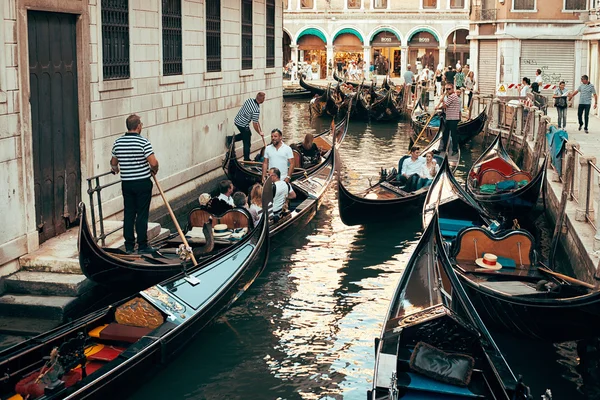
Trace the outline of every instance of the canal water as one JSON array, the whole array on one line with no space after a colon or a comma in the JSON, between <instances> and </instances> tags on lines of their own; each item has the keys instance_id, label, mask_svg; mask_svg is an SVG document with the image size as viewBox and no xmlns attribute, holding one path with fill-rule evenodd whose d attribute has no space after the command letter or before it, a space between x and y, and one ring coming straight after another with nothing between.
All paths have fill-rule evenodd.
<instances>
[{"instance_id":1,"label":"canal water","mask_svg":"<svg viewBox=\"0 0 600 400\"><path fill-rule=\"evenodd\" d=\"M290 240L272 251L265 271L243 297L206 329L175 360L133 394L132 399L325 399L364 400L371 384L374 360L374 338L378 336L392 295L404 268L420 236L421 218L417 215L366 228L345 226L340 219L337 206L336 189L332 188L315 218ZM549 344L520 340L494 332L495 338L516 374L522 374L537 400L547 387L551 389L555 399L589 399L597 397L582 394L586 390L575 343ZM352 122L340 153L344 166L341 178L353 191L363 189L378 179L380 168L390 168L405 154L409 143L410 123L368 125L362 122ZM286 102L283 110L284 138L288 143L299 140L308 132L317 133L329 126L330 120L309 121L307 101ZM480 138L463 151L458 176L463 176L482 150ZM547 249L549 234L543 232L541 240ZM544 232L549 230L544 220L536 222ZM268 132L274 127L263 127Z\"/></svg>"}]
</instances>

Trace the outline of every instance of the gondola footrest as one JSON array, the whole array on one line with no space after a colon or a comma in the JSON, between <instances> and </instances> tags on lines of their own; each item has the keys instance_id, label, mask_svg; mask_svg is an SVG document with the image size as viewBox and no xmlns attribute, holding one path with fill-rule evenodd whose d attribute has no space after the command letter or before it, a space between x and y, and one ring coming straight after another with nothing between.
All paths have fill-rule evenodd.
<instances>
[{"instance_id":1,"label":"gondola footrest","mask_svg":"<svg viewBox=\"0 0 600 400\"><path fill-rule=\"evenodd\" d=\"M419 342L415 347L409 363L412 370L436 380L450 384L460 386L466 386L470 383L471 377L475 362L473 358L464 354L447 353L435 347L423 342Z\"/></svg>"}]
</instances>

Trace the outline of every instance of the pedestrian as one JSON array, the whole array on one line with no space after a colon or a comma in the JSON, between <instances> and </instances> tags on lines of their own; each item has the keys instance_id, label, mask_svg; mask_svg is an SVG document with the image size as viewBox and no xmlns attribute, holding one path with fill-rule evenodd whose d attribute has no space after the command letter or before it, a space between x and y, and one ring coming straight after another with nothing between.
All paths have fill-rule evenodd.
<instances>
[{"instance_id":1,"label":"pedestrian","mask_svg":"<svg viewBox=\"0 0 600 400\"><path fill-rule=\"evenodd\" d=\"M133 253L137 237L138 253L153 253L156 249L148 245L148 240L147 236L149 211L153 184L150 176L158 172L159 165L154 153L153 148L149 140L141 136L143 125L139 116L132 114L126 120L127 133L117 139L114 143L110 162L112 173L116 174L120 172L124 207L123 234L125 241L125 250L128 255Z\"/></svg>"},{"instance_id":2,"label":"pedestrian","mask_svg":"<svg viewBox=\"0 0 600 400\"><path fill-rule=\"evenodd\" d=\"M428 90L429 82L429 72L427 68L426 68L420 73L418 82L419 81L421 89L421 103L425 112L429 111L428 110L429 100L429 94Z\"/></svg>"},{"instance_id":3,"label":"pedestrian","mask_svg":"<svg viewBox=\"0 0 600 400\"><path fill-rule=\"evenodd\" d=\"M459 94L459 98L461 99L461 111L463 107L463 99L462 95L464 88L465 75L462 71L462 67L458 67L456 71L455 78L454 76L455 82L455 87Z\"/></svg>"},{"instance_id":4,"label":"pedestrian","mask_svg":"<svg viewBox=\"0 0 600 400\"><path fill-rule=\"evenodd\" d=\"M535 84L536 82L535 89L532 85L532 90L536 93L540 93L541 88L542 90L543 82L542 71L541 69L537 69L536 72L536 76L534 82Z\"/></svg>"},{"instance_id":5,"label":"pedestrian","mask_svg":"<svg viewBox=\"0 0 600 400\"><path fill-rule=\"evenodd\" d=\"M454 87L456 72L451 65L447 67L447 70L444 74L446 84L452 84Z\"/></svg>"},{"instance_id":6,"label":"pedestrian","mask_svg":"<svg viewBox=\"0 0 600 400\"><path fill-rule=\"evenodd\" d=\"M280 172L280 179L289 183L294 169L294 156L291 147L284 143L283 143L281 130L276 128L272 130L271 135L272 143L266 147L264 154L264 158L262 170L262 181L266 181L267 171L272 168L277 168Z\"/></svg>"},{"instance_id":7,"label":"pedestrian","mask_svg":"<svg viewBox=\"0 0 600 400\"><path fill-rule=\"evenodd\" d=\"M255 130L261 137L265 137L259 122L260 110L260 106L265 100L265 92L259 92L254 99L247 99L239 111L234 120L234 123L240 133L236 135L227 137L227 144L229 147L232 137L236 142L242 140L243 142L243 149L244 161L250 161L251 137L250 123L251 121Z\"/></svg>"},{"instance_id":8,"label":"pedestrian","mask_svg":"<svg viewBox=\"0 0 600 400\"><path fill-rule=\"evenodd\" d=\"M559 84L559 88L556 89L553 96L555 103L555 107L557 108L558 118L558 128L565 128L567 120L567 112L568 104L567 97L569 93L565 88L565 81L561 81Z\"/></svg>"},{"instance_id":9,"label":"pedestrian","mask_svg":"<svg viewBox=\"0 0 600 400\"><path fill-rule=\"evenodd\" d=\"M297 77L298 70L297 66L295 62L292 63L291 72L291 81L294 82L297 80L298 80L298 75Z\"/></svg>"},{"instance_id":10,"label":"pedestrian","mask_svg":"<svg viewBox=\"0 0 600 400\"><path fill-rule=\"evenodd\" d=\"M458 149L458 133L457 128L461 118L461 113L460 100L456 93L452 84L447 82L445 86L445 90L446 94L443 98L441 106L445 111L446 129L444 129L442 140L442 148L446 149L448 145L448 139L451 138L452 144L452 151L451 156L457 155Z\"/></svg>"},{"instance_id":11,"label":"pedestrian","mask_svg":"<svg viewBox=\"0 0 600 400\"><path fill-rule=\"evenodd\" d=\"M520 97L526 97L529 92L531 86L531 82L529 78L527 77L523 77L520 92Z\"/></svg>"},{"instance_id":12,"label":"pedestrian","mask_svg":"<svg viewBox=\"0 0 600 400\"><path fill-rule=\"evenodd\" d=\"M581 94L579 99L578 114L579 127L578 130L581 131L583 125L584 127L585 133L589 133L588 129L589 117L592 95L594 98L595 103L594 105L594 109L597 109L598 103L598 97L594 85L589 82L589 78L586 74L581 77L581 84L578 89L571 93L568 97L570 101L576 94L580 93ZM582 118L585 113L585 119L583 120Z\"/></svg>"},{"instance_id":13,"label":"pedestrian","mask_svg":"<svg viewBox=\"0 0 600 400\"><path fill-rule=\"evenodd\" d=\"M440 69L436 69L435 74L435 96L441 96L442 94L442 72Z\"/></svg>"},{"instance_id":14,"label":"pedestrian","mask_svg":"<svg viewBox=\"0 0 600 400\"><path fill-rule=\"evenodd\" d=\"M472 100L475 88L475 84L476 84L474 76L474 71L469 70L465 78L465 94L466 92L468 98L467 107L469 111L468 112L468 116L467 120L470 119L471 113L471 108Z\"/></svg>"}]
</instances>

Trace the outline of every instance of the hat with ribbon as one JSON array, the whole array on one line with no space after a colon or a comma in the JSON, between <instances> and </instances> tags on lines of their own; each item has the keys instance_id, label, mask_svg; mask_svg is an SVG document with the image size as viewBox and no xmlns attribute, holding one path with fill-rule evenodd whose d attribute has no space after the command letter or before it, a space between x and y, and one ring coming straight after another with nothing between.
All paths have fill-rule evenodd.
<instances>
[{"instance_id":1,"label":"hat with ribbon","mask_svg":"<svg viewBox=\"0 0 600 400\"><path fill-rule=\"evenodd\" d=\"M490 253L486 253L482 258L479 258L475 260L475 262L478 266L483 268L486 269L494 270L498 270L502 268L502 265L497 261L498 257L495 255Z\"/></svg>"}]
</instances>

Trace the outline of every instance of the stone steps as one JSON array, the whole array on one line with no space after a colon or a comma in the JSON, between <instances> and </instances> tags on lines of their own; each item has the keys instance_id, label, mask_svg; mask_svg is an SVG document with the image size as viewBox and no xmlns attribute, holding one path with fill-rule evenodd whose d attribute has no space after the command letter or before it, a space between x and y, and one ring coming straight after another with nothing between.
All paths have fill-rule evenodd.
<instances>
[{"instance_id":1,"label":"stone steps","mask_svg":"<svg viewBox=\"0 0 600 400\"><path fill-rule=\"evenodd\" d=\"M94 284L83 275L79 274L71 274L44 272L21 271L7 277L4 281L6 291L15 294L26 294L52 296L69 296L76 297L90 290Z\"/></svg>"},{"instance_id":2,"label":"stone steps","mask_svg":"<svg viewBox=\"0 0 600 400\"><path fill-rule=\"evenodd\" d=\"M13 294L9 293L0 297L0 317L12 317L37 319L58 321L60 323L64 321L65 317L75 308L78 298L70 296L48 296L21 294Z\"/></svg>"},{"instance_id":3,"label":"stone steps","mask_svg":"<svg viewBox=\"0 0 600 400\"><path fill-rule=\"evenodd\" d=\"M1 336L19 336L32 337L48 331L60 325L59 321L47 319L40 319L17 317L2 317L0 320L0 332L2 332Z\"/></svg>"}]
</instances>

